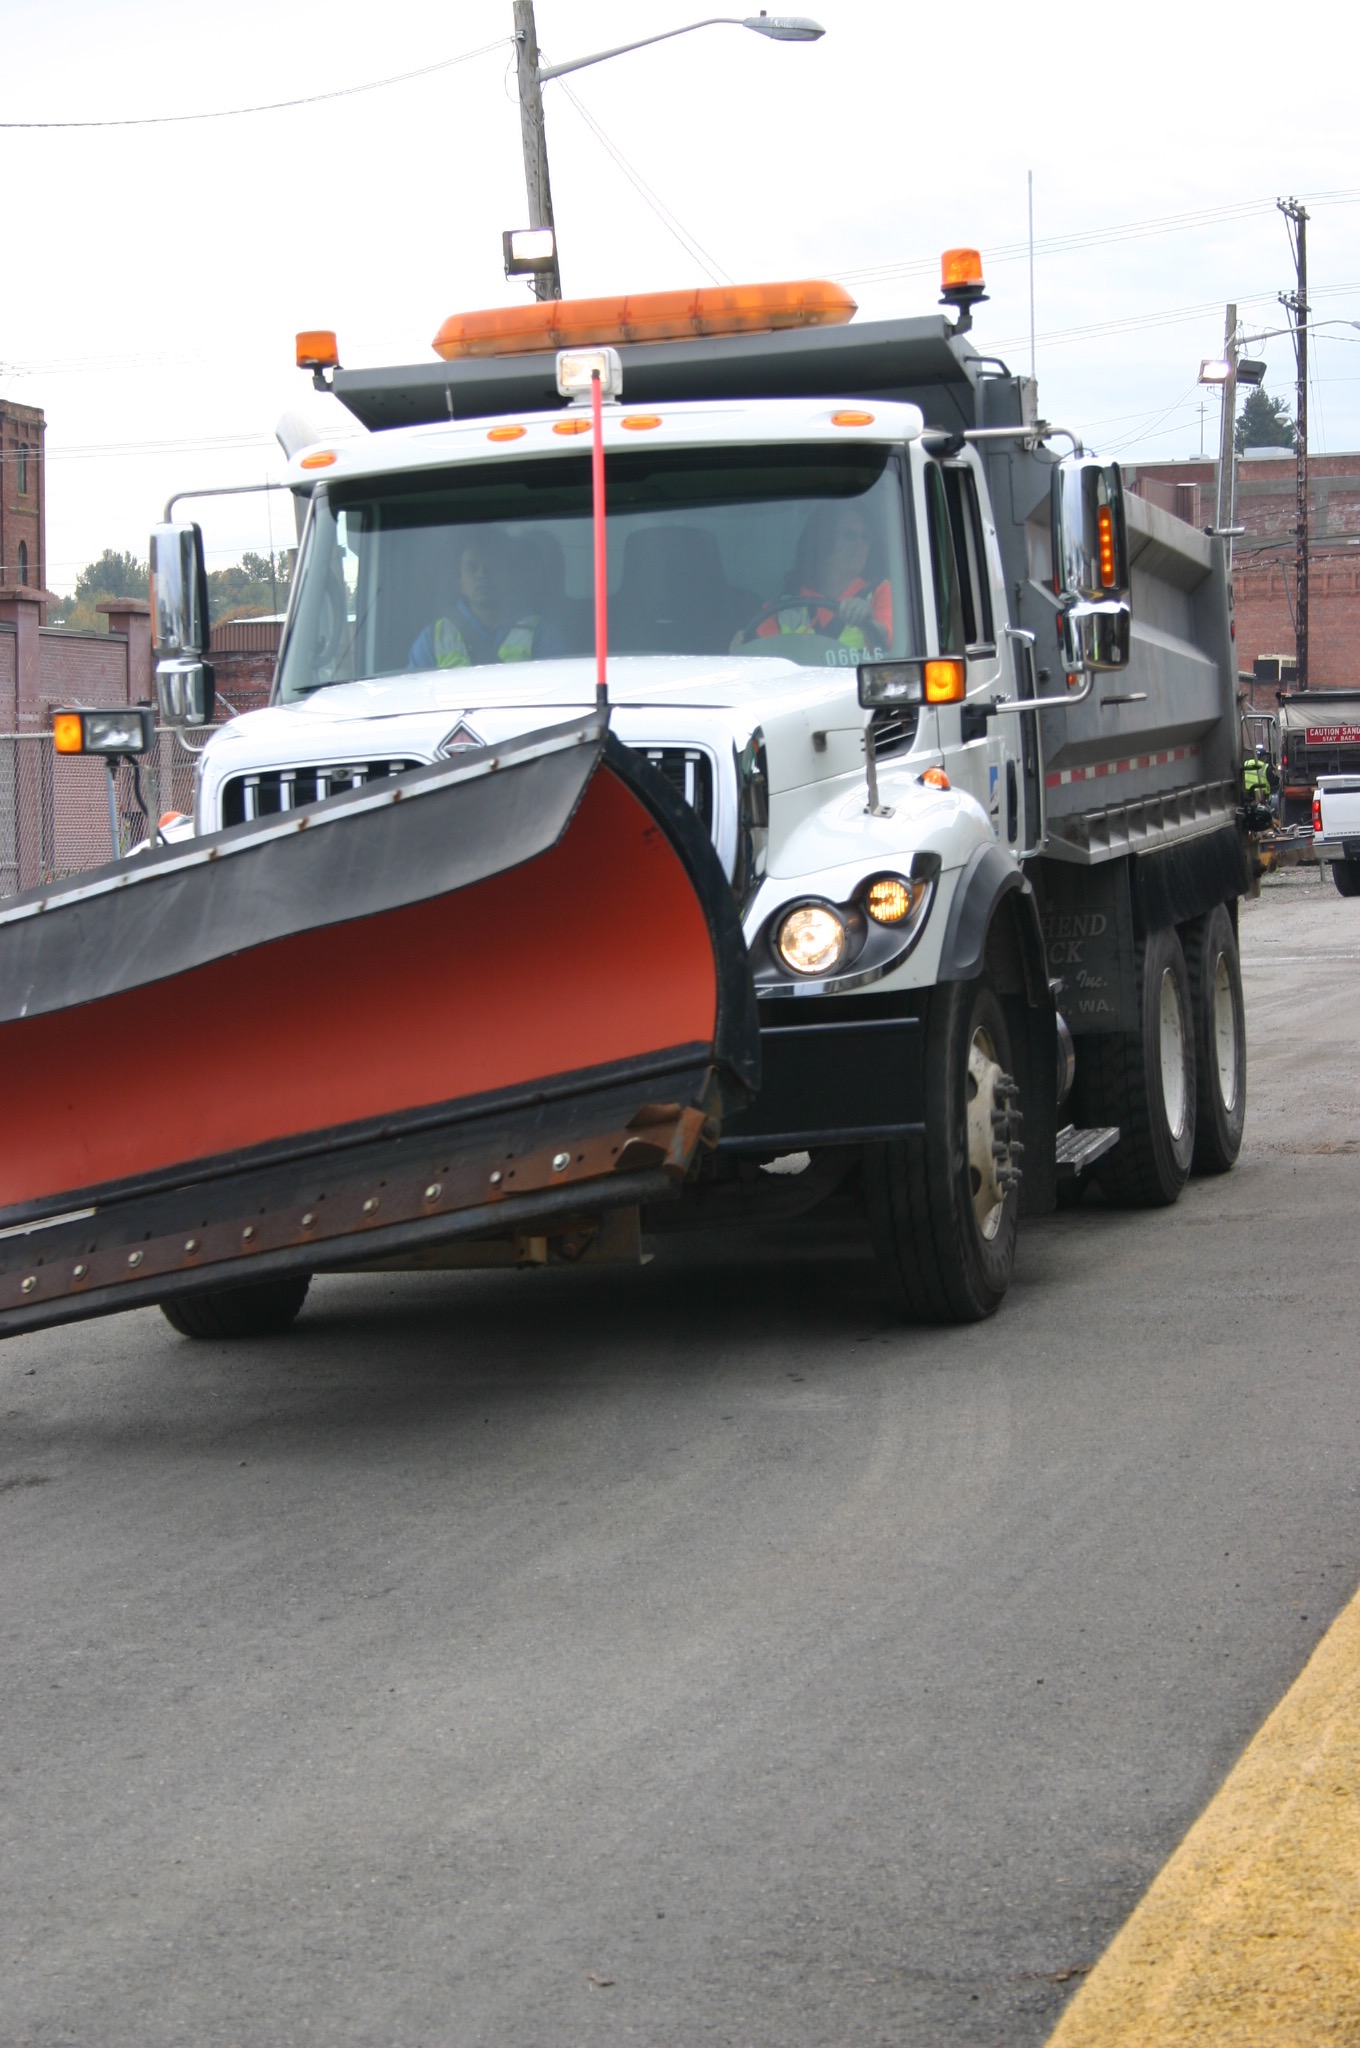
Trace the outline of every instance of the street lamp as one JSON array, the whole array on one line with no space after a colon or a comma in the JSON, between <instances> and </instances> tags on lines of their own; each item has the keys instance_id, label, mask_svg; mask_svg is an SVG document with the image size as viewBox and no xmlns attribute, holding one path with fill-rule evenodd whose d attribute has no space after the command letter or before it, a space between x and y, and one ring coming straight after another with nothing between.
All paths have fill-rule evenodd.
<instances>
[{"instance_id":1,"label":"street lamp","mask_svg":"<svg viewBox=\"0 0 1360 2048\"><path fill-rule=\"evenodd\" d=\"M523 157L531 229L553 236L550 247L520 248L521 234L517 231L504 237L506 275L531 275L537 299L560 299L562 295L554 225L541 94L541 85L569 73L711 25L737 25L776 41L811 42L825 34L821 25L807 17L766 13L744 17L709 17L560 64L540 64L532 0L513 0L514 38L516 46Z\"/></svg>"}]
</instances>

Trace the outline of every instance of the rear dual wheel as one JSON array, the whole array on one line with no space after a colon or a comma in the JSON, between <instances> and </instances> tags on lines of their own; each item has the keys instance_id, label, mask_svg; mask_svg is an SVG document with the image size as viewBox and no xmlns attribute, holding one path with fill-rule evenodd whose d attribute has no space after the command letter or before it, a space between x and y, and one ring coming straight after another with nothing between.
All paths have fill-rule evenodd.
<instances>
[{"instance_id":1,"label":"rear dual wheel","mask_svg":"<svg viewBox=\"0 0 1360 2048\"><path fill-rule=\"evenodd\" d=\"M1020 1115L1007 1022L997 993L986 979L940 985L932 992L925 1028L924 1071L928 1126L924 1135L865 1148L864 1182L875 1250L897 1312L913 1322L969 1323L992 1314L1005 1296L1013 1268L1018 1210Z\"/></svg>"},{"instance_id":2,"label":"rear dual wheel","mask_svg":"<svg viewBox=\"0 0 1360 2048\"><path fill-rule=\"evenodd\" d=\"M1136 953L1140 1028L1134 1032L1090 1035L1083 1040L1078 1061L1078 1090L1083 1124L1119 1126L1120 1142L1099 1163L1096 1174L1107 1200L1126 1207L1165 1207L1176 1201L1191 1170L1196 1144L1197 1115L1195 1010L1185 956L1176 930L1166 927L1139 940Z\"/></svg>"},{"instance_id":3,"label":"rear dual wheel","mask_svg":"<svg viewBox=\"0 0 1360 2048\"><path fill-rule=\"evenodd\" d=\"M1197 1174L1223 1173L1234 1165L1241 1148L1246 1108L1246 1038L1244 1004L1239 956L1230 916L1221 904L1183 929L1182 938L1188 973L1195 1042L1196 1112L1193 1169Z\"/></svg>"}]
</instances>

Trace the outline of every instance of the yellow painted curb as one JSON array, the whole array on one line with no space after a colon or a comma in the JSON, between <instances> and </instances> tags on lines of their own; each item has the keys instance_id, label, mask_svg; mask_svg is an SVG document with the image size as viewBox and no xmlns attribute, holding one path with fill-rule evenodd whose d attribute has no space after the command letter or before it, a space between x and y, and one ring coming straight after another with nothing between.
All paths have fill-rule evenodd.
<instances>
[{"instance_id":1,"label":"yellow painted curb","mask_svg":"<svg viewBox=\"0 0 1360 2048\"><path fill-rule=\"evenodd\" d=\"M1360 2045L1360 1592L1323 1637L1303 1673L1257 1734L1209 1806L1168 1861L1060 2020L1047 2048L1183 2048L1183 2044L1214 2044L1212 2048L1316 2048L1316 2044Z\"/></svg>"}]
</instances>

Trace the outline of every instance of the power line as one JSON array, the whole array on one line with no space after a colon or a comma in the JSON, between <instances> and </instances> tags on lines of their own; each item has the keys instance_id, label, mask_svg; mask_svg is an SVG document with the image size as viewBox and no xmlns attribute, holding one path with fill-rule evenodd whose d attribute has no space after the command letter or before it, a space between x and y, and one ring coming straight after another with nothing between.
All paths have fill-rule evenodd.
<instances>
[{"instance_id":1,"label":"power line","mask_svg":"<svg viewBox=\"0 0 1360 2048\"><path fill-rule=\"evenodd\" d=\"M585 106L573 89L559 80L562 90L580 116L644 200L688 255L699 264L714 284L733 283L731 277L703 248L646 182Z\"/></svg>"},{"instance_id":2,"label":"power line","mask_svg":"<svg viewBox=\"0 0 1360 2048\"><path fill-rule=\"evenodd\" d=\"M1038 239L1034 246L1036 257L1118 241L1178 232L1275 211L1273 198L1240 202L1104 227L1079 230L1069 234ZM938 256L833 272L834 277L844 283L869 283L935 271ZM1027 241L987 250L988 267L1028 259L1029 245ZM1348 205L1360 202L1360 188L1339 188L1312 198L1311 205Z\"/></svg>"},{"instance_id":3,"label":"power line","mask_svg":"<svg viewBox=\"0 0 1360 2048\"><path fill-rule=\"evenodd\" d=\"M407 72L352 86L271 103L202 112L78 121L0 121L0 130L84 130L137 127L221 120L296 108L371 92L414 80L465 63L504 46L510 39L502 37L480 47Z\"/></svg>"}]
</instances>

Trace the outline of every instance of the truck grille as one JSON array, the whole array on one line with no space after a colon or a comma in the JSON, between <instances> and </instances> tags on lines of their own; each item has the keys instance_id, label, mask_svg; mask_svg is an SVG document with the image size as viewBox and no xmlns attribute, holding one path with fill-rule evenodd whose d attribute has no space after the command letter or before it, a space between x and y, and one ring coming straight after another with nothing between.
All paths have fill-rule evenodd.
<instances>
[{"instance_id":1,"label":"truck grille","mask_svg":"<svg viewBox=\"0 0 1360 2048\"><path fill-rule=\"evenodd\" d=\"M879 757L909 750L915 739L920 715L920 707L915 705L895 705L875 710L872 719L876 753Z\"/></svg>"},{"instance_id":2,"label":"truck grille","mask_svg":"<svg viewBox=\"0 0 1360 2048\"><path fill-rule=\"evenodd\" d=\"M222 792L222 821L223 827L286 811L374 781L401 774L422 764L401 758L263 770L229 778ZM668 746L635 748L636 753L660 773L677 795L692 807L705 831L712 832L714 807L712 762L703 749Z\"/></svg>"},{"instance_id":3,"label":"truck grille","mask_svg":"<svg viewBox=\"0 0 1360 2048\"><path fill-rule=\"evenodd\" d=\"M222 823L225 827L311 803L373 781L404 773L422 764L411 759L392 758L328 765L313 765L264 770L230 778L224 786L222 797Z\"/></svg>"},{"instance_id":4,"label":"truck grille","mask_svg":"<svg viewBox=\"0 0 1360 2048\"><path fill-rule=\"evenodd\" d=\"M704 830L711 835L713 822L713 771L710 757L703 749L678 747L637 747L633 750L659 773L670 786L695 812Z\"/></svg>"}]
</instances>

